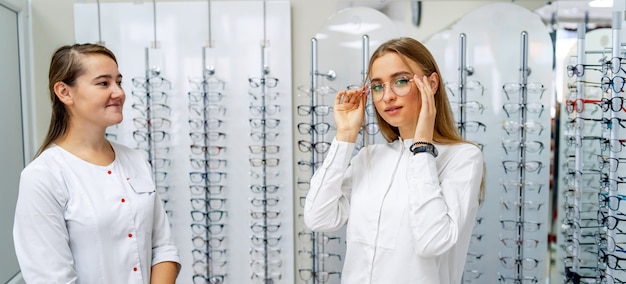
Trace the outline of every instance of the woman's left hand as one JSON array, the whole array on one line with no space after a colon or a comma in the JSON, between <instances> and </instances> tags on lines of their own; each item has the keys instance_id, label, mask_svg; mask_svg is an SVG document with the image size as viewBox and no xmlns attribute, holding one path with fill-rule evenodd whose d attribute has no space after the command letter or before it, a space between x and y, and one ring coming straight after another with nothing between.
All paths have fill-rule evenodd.
<instances>
[{"instance_id":1,"label":"woman's left hand","mask_svg":"<svg viewBox=\"0 0 626 284\"><path fill-rule=\"evenodd\" d=\"M420 78L415 74L413 80L419 91L421 99L421 107L415 132L413 141L419 141L432 143L433 139L434 127L436 114L436 110L434 96L437 85L434 90L427 76Z\"/></svg>"}]
</instances>

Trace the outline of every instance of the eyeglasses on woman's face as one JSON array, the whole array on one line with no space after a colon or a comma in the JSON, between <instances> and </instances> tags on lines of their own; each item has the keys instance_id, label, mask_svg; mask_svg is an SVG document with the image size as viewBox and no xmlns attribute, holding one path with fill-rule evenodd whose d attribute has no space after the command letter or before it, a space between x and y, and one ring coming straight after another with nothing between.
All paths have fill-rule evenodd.
<instances>
[{"instance_id":1,"label":"eyeglasses on woman's face","mask_svg":"<svg viewBox=\"0 0 626 284\"><path fill-rule=\"evenodd\" d=\"M384 96L385 90L385 86L388 85L395 95L400 96L405 96L410 93L413 84L412 83L413 79L411 79L409 75L405 74L394 77L394 79L388 82L384 82L376 80L372 81L368 86L372 95L373 101L377 102L382 100Z\"/></svg>"}]
</instances>

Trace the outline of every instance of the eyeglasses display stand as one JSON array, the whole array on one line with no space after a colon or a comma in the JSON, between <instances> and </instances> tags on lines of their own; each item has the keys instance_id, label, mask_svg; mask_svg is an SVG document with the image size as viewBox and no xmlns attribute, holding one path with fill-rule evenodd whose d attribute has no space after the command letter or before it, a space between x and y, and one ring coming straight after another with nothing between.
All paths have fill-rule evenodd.
<instances>
[{"instance_id":1,"label":"eyeglasses display stand","mask_svg":"<svg viewBox=\"0 0 626 284\"><path fill-rule=\"evenodd\" d=\"M549 257L547 240L551 232L550 221L551 205L549 201L551 175L550 170L551 158L547 149L551 145L550 116L546 110L550 104L552 91L551 78L552 42L547 29L539 17L526 9L510 3L493 3L482 6L467 14L450 28L432 36L425 44L433 53L440 67L449 99L464 138L482 147L486 168L485 199L478 212L468 252L463 279L464 283L531 283L544 281L548 276ZM496 16L511 19L504 24L495 26L483 21Z\"/></svg>"},{"instance_id":2,"label":"eyeglasses display stand","mask_svg":"<svg viewBox=\"0 0 626 284\"><path fill-rule=\"evenodd\" d=\"M620 206L621 201L625 199L623 184L624 167L620 167L625 159L621 151L626 144L622 134L624 111L623 85L625 48L621 38L623 11L613 13L612 29L601 29L587 32L585 23L579 23L575 53L562 71L569 77L565 87L567 91L564 95L562 119L561 125L565 128L564 134L559 140L565 150L559 153L563 161L559 164L563 170L563 182L559 187L560 198L559 206L565 213L558 221L562 228L556 252L559 262L556 269L568 283L622 283L626 278L624 271L626 256L623 246L625 239L623 233L625 216ZM604 45L609 37L612 46Z\"/></svg>"}]
</instances>

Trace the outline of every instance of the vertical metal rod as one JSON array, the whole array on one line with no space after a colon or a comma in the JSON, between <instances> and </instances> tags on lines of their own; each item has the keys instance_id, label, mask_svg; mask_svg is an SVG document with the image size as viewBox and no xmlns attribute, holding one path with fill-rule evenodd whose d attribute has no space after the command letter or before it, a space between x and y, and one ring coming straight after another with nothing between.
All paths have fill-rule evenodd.
<instances>
[{"instance_id":1,"label":"vertical metal rod","mask_svg":"<svg viewBox=\"0 0 626 284\"><path fill-rule=\"evenodd\" d=\"M150 62L149 48L146 47L145 50L145 87L144 87L146 94L146 120L149 121L151 120L151 116L152 108L151 106L152 102L150 94L151 90L150 78L151 74L149 60ZM152 127L151 123L147 123L147 134L146 138L148 146L147 153L148 151L148 160L151 161L156 158L156 149L154 146L154 142L149 134L152 133ZM157 183L156 171L154 167L151 167L152 175L153 180Z\"/></svg>"},{"instance_id":2,"label":"vertical metal rod","mask_svg":"<svg viewBox=\"0 0 626 284\"><path fill-rule=\"evenodd\" d=\"M521 45L520 50L521 54L520 59L520 86L518 102L522 108L519 112L519 119L518 121L522 127L518 137L521 145L525 145L526 139L526 124L527 120L525 107L527 102L527 82L530 71L528 64L528 33L524 30L521 34ZM519 239L524 241L524 222L525 218L523 205L525 200L525 181L526 172L525 168L526 156L526 152L524 148L521 148L519 152L519 160L520 164L519 175L520 186L518 192L518 200L521 206L517 207L518 219L519 225L517 226ZM516 269L518 279L523 279L523 271L522 262L517 262ZM517 247L516 258L519 260L523 259L523 245L518 245Z\"/></svg>"},{"instance_id":3,"label":"vertical metal rod","mask_svg":"<svg viewBox=\"0 0 626 284\"><path fill-rule=\"evenodd\" d=\"M576 121L574 133L576 139L580 139L581 143L575 143L575 162L574 169L576 173L582 172L583 166L583 156L582 137L584 122L582 119L582 114L576 111ZM578 23L577 28L577 36L578 40L577 45L577 64L581 64L580 66L586 62L585 47L586 23ZM575 105L584 97L585 90L584 85L585 78L583 71L583 76L577 77L576 86L577 84L576 95ZM572 266L571 271L578 274L580 267L580 261L578 256L580 255L580 249L577 245L572 252ZM575 197L582 193L582 186L581 175L575 174L574 179L574 183ZM577 225L573 231L572 237L575 241L579 241L581 233L580 229ZM575 205L574 209L576 213L580 213L580 211L582 200L578 198L575 198ZM580 216L579 214L575 214L575 216ZM578 106L574 105L575 109Z\"/></svg>"},{"instance_id":4,"label":"vertical metal rod","mask_svg":"<svg viewBox=\"0 0 626 284\"><path fill-rule=\"evenodd\" d=\"M98 28L98 44L103 44L102 38L101 27L101 15L100 4L100 0L97 0L97 10Z\"/></svg>"},{"instance_id":5,"label":"vertical metal rod","mask_svg":"<svg viewBox=\"0 0 626 284\"><path fill-rule=\"evenodd\" d=\"M368 72L369 52L369 36L367 35L363 35L362 38L362 84L363 82L364 84L367 79Z\"/></svg>"},{"instance_id":6,"label":"vertical metal rod","mask_svg":"<svg viewBox=\"0 0 626 284\"><path fill-rule=\"evenodd\" d=\"M311 100L311 105L312 107L317 105L318 81L317 75L318 73L318 52L317 39L312 37L311 42L311 78L310 76L311 84L310 94ZM312 126L317 123L317 118L312 110L311 115L311 122L310 120ZM311 134L311 143L317 143L317 138L314 131ZM317 162L316 159L317 157L312 150L312 158L311 162L313 163ZM312 175L315 171L315 166L311 166L312 172Z\"/></svg>"},{"instance_id":7,"label":"vertical metal rod","mask_svg":"<svg viewBox=\"0 0 626 284\"><path fill-rule=\"evenodd\" d=\"M208 92L209 88L208 83L208 75L206 71L205 73L206 67L206 61L207 59L206 48L202 47L202 70L202 83L201 83L203 95L203 110L206 110L206 108L209 104L208 99ZM202 116L204 121L208 121L210 118L210 113L206 111L202 111ZM204 138L204 145L210 148L210 141L206 135ZM204 151L204 159L208 161L210 158L209 151ZM203 127L204 133L208 133L208 126L205 122ZM208 165L205 165L205 172L209 172ZM205 179L206 186L210 185L209 184L208 179L209 178Z\"/></svg>"},{"instance_id":8,"label":"vertical metal rod","mask_svg":"<svg viewBox=\"0 0 626 284\"><path fill-rule=\"evenodd\" d=\"M267 37L267 32L266 21L267 17L266 12L266 2L267 1L263 0L263 36L263 44L266 45Z\"/></svg>"},{"instance_id":9,"label":"vertical metal rod","mask_svg":"<svg viewBox=\"0 0 626 284\"><path fill-rule=\"evenodd\" d=\"M265 0L263 0L263 38L262 45L263 47L261 56L263 57L262 66L261 65L263 77L270 72L269 67L269 51L268 46L269 48L269 43L267 37L267 4Z\"/></svg>"},{"instance_id":10,"label":"vertical metal rod","mask_svg":"<svg viewBox=\"0 0 626 284\"><path fill-rule=\"evenodd\" d=\"M207 95L208 87L206 83L207 81L207 75L205 71L204 73L205 68L206 58L206 50L203 46L202 51L202 80L203 104L203 109L205 109L208 105L208 99ZM206 245L207 267L206 276L211 279L213 271L212 266L213 260L212 262L211 250L209 245L207 241ZM210 145L210 141L206 135L203 140L204 140L204 146L207 146L207 151L204 151L204 157L205 161L208 161L210 157L209 153ZM209 113L207 111L203 111L202 116L204 121L208 121L209 117ZM206 200L210 200L211 196L209 191L205 189L205 196ZM205 230L205 236L208 241L211 237L210 230ZM208 177L204 181L204 185L208 188L210 184ZM208 133L208 127L206 123L204 123L204 133ZM206 163L203 170L207 173L209 172L208 166ZM209 225L210 223L208 216L205 220L205 225Z\"/></svg>"},{"instance_id":11,"label":"vertical metal rod","mask_svg":"<svg viewBox=\"0 0 626 284\"><path fill-rule=\"evenodd\" d=\"M613 11L612 22L612 57L622 58L621 39L622 21L624 20L622 11ZM620 133L620 127L611 127L610 134L610 143L614 141L618 142L614 145L619 145ZM614 111L611 106L610 115L611 123L613 123L615 118L619 119L621 111L620 112ZM618 160L619 156L619 152L613 151L609 145L609 158ZM618 179L617 171L613 171L609 170L609 182L615 181ZM614 86L608 86L611 90L611 98L615 98L620 96L620 92L616 92ZM608 190L608 196L616 196L618 192L618 185L616 181L615 186L614 190ZM619 72L610 72L613 80L618 73L623 73L620 61ZM615 238L615 230L608 230L608 236ZM612 269L607 267L606 272L607 275L613 275ZM608 216L615 216L613 210L608 210ZM620 75L624 77L624 74ZM612 68L615 67L611 65Z\"/></svg>"},{"instance_id":12,"label":"vertical metal rod","mask_svg":"<svg viewBox=\"0 0 626 284\"><path fill-rule=\"evenodd\" d=\"M202 47L202 53L201 51L202 60L202 64L201 68L202 72L202 91L205 92L207 91L207 85L206 83L208 78L206 70L207 63L207 59L206 48L204 47Z\"/></svg>"},{"instance_id":13,"label":"vertical metal rod","mask_svg":"<svg viewBox=\"0 0 626 284\"><path fill-rule=\"evenodd\" d=\"M213 44L212 39L212 25L211 18L212 20L211 9L211 0L207 0L208 12L208 47L212 47ZM204 67L203 69L203 74L204 72ZM204 60L203 61L204 63Z\"/></svg>"},{"instance_id":14,"label":"vertical metal rod","mask_svg":"<svg viewBox=\"0 0 626 284\"><path fill-rule=\"evenodd\" d=\"M318 52L317 39L312 37L311 42L311 87L310 91L311 103L311 107L312 107L317 105L317 99L318 81L317 77L318 69ZM312 265L311 270L313 276L318 270L319 264L319 260L316 256L318 252L317 247L317 235L318 233L311 231L311 259ZM315 151L311 151L311 174L313 175L315 171L315 166L318 162L315 153ZM311 115L311 127L316 124L317 120L316 116L312 110ZM311 134L311 143L317 143L317 138L313 131ZM312 284L318 283L317 277L312 277Z\"/></svg>"},{"instance_id":15,"label":"vertical metal rod","mask_svg":"<svg viewBox=\"0 0 626 284\"><path fill-rule=\"evenodd\" d=\"M144 50L145 60L145 78L148 83L146 84L147 86L149 82L148 82L151 74L150 70L149 55L149 48L145 48Z\"/></svg>"},{"instance_id":16,"label":"vertical metal rod","mask_svg":"<svg viewBox=\"0 0 626 284\"><path fill-rule=\"evenodd\" d=\"M524 84L526 84L530 73L529 71L528 60L528 34L525 30L521 34L521 49L520 66L521 70L520 75L520 81ZM526 88L522 88L522 90L524 89Z\"/></svg>"},{"instance_id":17,"label":"vertical metal rod","mask_svg":"<svg viewBox=\"0 0 626 284\"><path fill-rule=\"evenodd\" d=\"M462 138L465 139L466 137L465 124L467 119L466 116L466 93L467 70L467 43L467 39L466 34L462 33L459 36L459 61L458 76L459 74L458 83L458 107L459 119L457 122L457 127Z\"/></svg>"},{"instance_id":18,"label":"vertical metal rod","mask_svg":"<svg viewBox=\"0 0 626 284\"><path fill-rule=\"evenodd\" d=\"M267 2L263 0L263 40L261 46L261 88L262 96L261 94L262 101L261 106L263 109L261 112L261 118L263 122L266 122L266 113L265 111L267 102L266 98L267 90L266 80L270 71L268 58L266 58L268 45L267 38L266 24L267 20L266 6ZM265 241L264 244L264 282L267 284L271 284L274 282L270 275L269 264L269 256L268 252L270 248L267 240L269 236L267 229L263 232ZM267 166L264 162L262 167L263 177L263 186L267 187ZM267 205L266 201L263 205L263 210L265 213L263 217L263 223L266 229L268 225L267 210ZM264 134L267 131L266 124L267 123L262 123L262 130ZM262 151L262 161L266 161L266 152ZM265 147L267 143L265 136L262 140L262 146ZM267 200L267 191L263 190L263 199Z\"/></svg>"},{"instance_id":19,"label":"vertical metal rod","mask_svg":"<svg viewBox=\"0 0 626 284\"><path fill-rule=\"evenodd\" d=\"M467 38L465 34L461 33L459 37L459 73L458 86L459 84L458 96L459 126L459 130L462 138L465 138L466 134L465 128L466 116L466 84L467 75L466 70L467 62L467 54L466 56L467 48Z\"/></svg>"},{"instance_id":20,"label":"vertical metal rod","mask_svg":"<svg viewBox=\"0 0 626 284\"><path fill-rule=\"evenodd\" d=\"M267 64L265 61L265 54L266 44L265 37L260 49L261 57L261 104L262 112L261 110L262 133L267 134L266 122L266 114L265 110L267 101L266 100L267 87L266 82L267 74L269 69L266 69ZM265 230L263 230L263 237L265 241L263 245L264 251L264 282L267 284L273 283L269 269L269 256L268 252L270 248L268 242L268 237L269 237L267 229L268 224L267 211L267 203L263 202L263 223ZM263 180L262 187L267 188L267 167L265 162L262 166ZM265 148L267 143L266 140L266 135L262 140L262 147ZM262 150L262 161L266 161L266 152ZM263 189L263 199L267 201L267 191ZM265 0L263 4L265 10ZM264 23L265 21L265 12L264 13Z\"/></svg>"},{"instance_id":21,"label":"vertical metal rod","mask_svg":"<svg viewBox=\"0 0 626 284\"><path fill-rule=\"evenodd\" d=\"M158 48L157 39L157 28L156 9L156 0L153 0L153 30L154 36L153 34L154 42L153 47L156 48Z\"/></svg>"},{"instance_id":22,"label":"vertical metal rod","mask_svg":"<svg viewBox=\"0 0 626 284\"><path fill-rule=\"evenodd\" d=\"M361 86L366 83L368 71L369 53L369 35L363 35L362 38L362 72L361 70L362 75ZM374 137L375 133L369 133L368 128L368 124L373 122L370 121L370 117L366 115L364 121L363 129L363 133L362 137L363 147L367 146L370 143L374 143ZM371 105L372 109L375 106ZM366 105L366 111L368 106Z\"/></svg>"}]
</instances>

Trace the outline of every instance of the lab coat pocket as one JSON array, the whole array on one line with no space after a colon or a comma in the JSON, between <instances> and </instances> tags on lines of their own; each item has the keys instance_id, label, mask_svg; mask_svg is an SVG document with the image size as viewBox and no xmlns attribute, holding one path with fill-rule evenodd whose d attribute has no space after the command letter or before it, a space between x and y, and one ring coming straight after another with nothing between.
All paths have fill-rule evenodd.
<instances>
[{"instance_id":1,"label":"lab coat pocket","mask_svg":"<svg viewBox=\"0 0 626 284\"><path fill-rule=\"evenodd\" d=\"M134 192L138 194L142 194L147 193L147 194L154 193L155 191L155 186L153 182L148 178L140 177L136 177L138 178L132 178L128 179L129 184L130 184Z\"/></svg>"},{"instance_id":2,"label":"lab coat pocket","mask_svg":"<svg viewBox=\"0 0 626 284\"><path fill-rule=\"evenodd\" d=\"M151 224L154 217L155 204L159 204L156 200L157 198L155 185L149 177L137 177L128 179L129 184L134 194L131 199L129 195L129 205L133 208L137 224L145 224L140 226L148 237L152 232L152 226Z\"/></svg>"}]
</instances>

